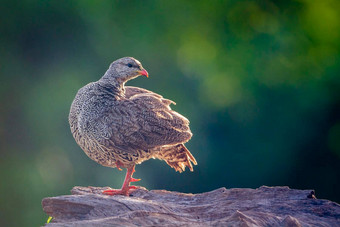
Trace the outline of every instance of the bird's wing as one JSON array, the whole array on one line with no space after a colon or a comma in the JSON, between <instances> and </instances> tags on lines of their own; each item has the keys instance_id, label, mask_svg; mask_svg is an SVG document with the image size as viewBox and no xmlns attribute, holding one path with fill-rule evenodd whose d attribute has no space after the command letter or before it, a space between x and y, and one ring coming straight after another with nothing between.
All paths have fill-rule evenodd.
<instances>
[{"instance_id":1,"label":"bird's wing","mask_svg":"<svg viewBox=\"0 0 340 227\"><path fill-rule=\"evenodd\" d=\"M176 105L177 104L173 101L168 99L165 99L160 95L149 90L137 87L129 86L125 86L125 96L128 100L129 99L136 95L151 95L161 100L162 100L162 102L169 105L172 104Z\"/></svg>"},{"instance_id":2,"label":"bird's wing","mask_svg":"<svg viewBox=\"0 0 340 227\"><path fill-rule=\"evenodd\" d=\"M102 133L101 139L100 143L107 148L118 148L122 150L132 152L136 150L145 150L166 145L172 145L186 142L190 139L192 135L189 128L189 122L186 118L174 111L169 106L169 100L159 98L152 94L146 93L134 94L130 99L126 99L120 100L114 103L91 124L92 130Z\"/></svg>"},{"instance_id":3,"label":"bird's wing","mask_svg":"<svg viewBox=\"0 0 340 227\"><path fill-rule=\"evenodd\" d=\"M138 94L153 94L155 97L162 98L162 96L153 92L142 88L130 86L125 86L125 97L129 99L131 97Z\"/></svg>"}]
</instances>

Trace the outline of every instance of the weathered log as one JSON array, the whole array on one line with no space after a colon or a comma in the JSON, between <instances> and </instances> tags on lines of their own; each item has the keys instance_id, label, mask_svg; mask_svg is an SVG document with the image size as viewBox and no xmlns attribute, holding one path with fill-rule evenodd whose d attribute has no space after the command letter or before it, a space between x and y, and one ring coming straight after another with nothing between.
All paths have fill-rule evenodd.
<instances>
[{"instance_id":1,"label":"weathered log","mask_svg":"<svg viewBox=\"0 0 340 227\"><path fill-rule=\"evenodd\" d=\"M236 188L232 189L221 188L213 191L199 194L189 194L159 190L153 190L149 191L144 188L137 189L128 197L119 195L115 196L102 195L102 191L108 188L90 187L73 187L72 195L44 198L42 202L43 210L54 219L47 226L51 227L60 226L245 226L331 226L340 226L340 204L326 200L316 199L312 190L297 190L286 187L271 187L263 186L257 189Z\"/></svg>"}]
</instances>

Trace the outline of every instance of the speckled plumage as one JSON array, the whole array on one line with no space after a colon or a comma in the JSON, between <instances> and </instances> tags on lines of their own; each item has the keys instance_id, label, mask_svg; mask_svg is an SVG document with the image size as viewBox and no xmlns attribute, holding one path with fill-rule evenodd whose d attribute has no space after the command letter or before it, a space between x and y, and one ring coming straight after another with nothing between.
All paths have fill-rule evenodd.
<instances>
[{"instance_id":1,"label":"speckled plumage","mask_svg":"<svg viewBox=\"0 0 340 227\"><path fill-rule=\"evenodd\" d=\"M77 143L91 159L104 166L111 167L123 167L128 168L151 158L157 158L163 160L177 171L181 172L184 171L186 166L193 172L192 163L196 165L196 160L184 145L192 136L189 126L189 121L184 117L171 109L169 104L174 104L174 102L150 91L140 88L128 86L124 86L125 82L140 75L141 70L144 70L140 62L133 58L125 57L118 60L112 63L107 71L101 79L95 82L90 83L79 90L72 104L69 116L69 120L71 131Z\"/></svg>"}]
</instances>

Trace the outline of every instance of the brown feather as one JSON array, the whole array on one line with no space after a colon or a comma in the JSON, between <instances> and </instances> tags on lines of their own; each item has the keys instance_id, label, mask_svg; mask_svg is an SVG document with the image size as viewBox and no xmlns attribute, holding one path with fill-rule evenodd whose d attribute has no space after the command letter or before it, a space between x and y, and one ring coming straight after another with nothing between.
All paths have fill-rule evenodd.
<instances>
[{"instance_id":1,"label":"brown feather","mask_svg":"<svg viewBox=\"0 0 340 227\"><path fill-rule=\"evenodd\" d=\"M183 172L186 166L193 172L192 162L196 166L197 162L190 152L184 145L192 136L189 126L189 121L184 117L175 111L171 110L170 105L175 104L172 100L165 99L160 95L144 89L130 86L124 86L125 82L136 77L138 70L143 69L138 61L134 62L139 68L134 71L123 65L129 62L136 60L132 58L122 58L111 64L110 68L99 81L88 84L79 90L72 104L69 116L69 121L72 133L76 141L79 145L90 158L102 165L110 167L116 167L118 162L123 167L128 167L142 162L151 158L158 158L163 160L177 171Z\"/></svg>"}]
</instances>

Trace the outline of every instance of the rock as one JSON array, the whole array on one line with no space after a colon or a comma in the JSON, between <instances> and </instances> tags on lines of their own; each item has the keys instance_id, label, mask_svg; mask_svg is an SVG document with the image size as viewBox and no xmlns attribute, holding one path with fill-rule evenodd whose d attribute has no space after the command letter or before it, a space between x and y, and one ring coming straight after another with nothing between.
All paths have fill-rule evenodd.
<instances>
[{"instance_id":1,"label":"rock","mask_svg":"<svg viewBox=\"0 0 340 227\"><path fill-rule=\"evenodd\" d=\"M271 187L263 186L257 189L236 188L232 189L221 188L213 191L199 194L190 194L158 190L149 191L144 188L138 189L131 193L130 197L117 195L113 196L102 195L102 191L109 188L89 187L73 187L72 195L44 198L42 202L43 210L54 219L47 225L48 227L65 226L182 226L242 226L246 227L267 226L327 226L331 227L340 226L340 204L326 200L316 199L314 191L310 190L297 190L286 187Z\"/></svg>"}]
</instances>

